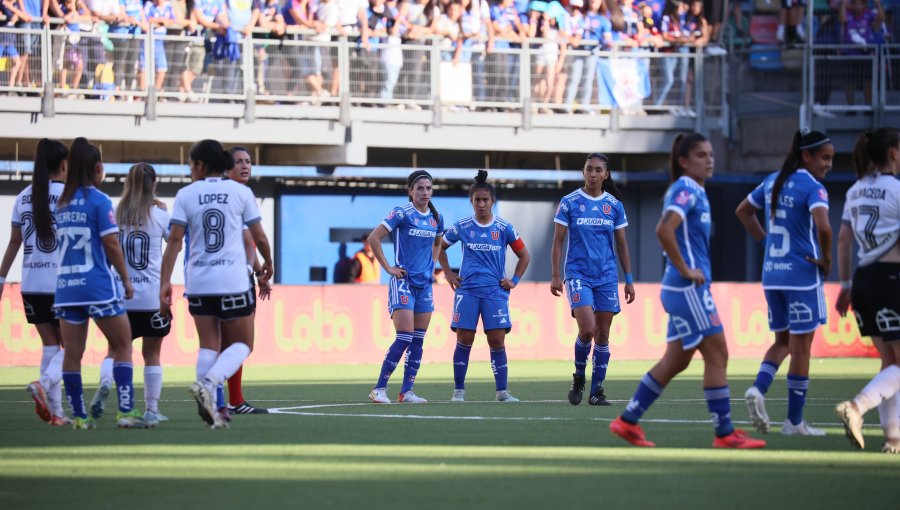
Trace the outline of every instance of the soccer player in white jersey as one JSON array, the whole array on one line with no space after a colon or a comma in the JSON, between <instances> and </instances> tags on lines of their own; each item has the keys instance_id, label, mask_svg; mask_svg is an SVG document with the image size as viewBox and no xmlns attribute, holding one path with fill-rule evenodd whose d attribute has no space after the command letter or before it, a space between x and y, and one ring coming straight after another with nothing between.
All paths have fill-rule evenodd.
<instances>
[{"instance_id":1,"label":"soccer player in white jersey","mask_svg":"<svg viewBox=\"0 0 900 510\"><path fill-rule=\"evenodd\" d=\"M674 377L688 367L694 354L699 350L704 360L703 387L708 409L713 418L715 433L713 448L762 448L766 442L754 439L732 425L726 369L728 354L723 328L710 291L711 273L709 246L711 223L710 208L704 185L713 173L714 161L712 145L705 137L697 133L676 135L671 154L671 184L665 195L662 217L655 230L666 256L666 268L662 282L661 301L669 317L666 350L661 360L643 376L634 395L623 413L609 425L611 431L634 446L653 447L638 423L643 415Z\"/></svg>"},{"instance_id":2,"label":"soccer player in white jersey","mask_svg":"<svg viewBox=\"0 0 900 510\"><path fill-rule=\"evenodd\" d=\"M113 375L118 397L118 427L145 428L142 413L132 407L134 402L131 332L123 300L133 298L134 291L128 278L118 282L112 268L120 275L128 275L119 240L115 212L108 196L97 189L105 176L99 149L83 138L76 138L69 149L67 174L64 188L59 198L56 214L58 243L60 252L55 297L55 310L60 322L63 343L65 347L62 377L74 418L73 426L77 429L95 428L94 418L88 417L83 398L81 363L86 344L89 319L93 319L108 341L110 350L115 353Z\"/></svg>"},{"instance_id":3,"label":"soccer player in white jersey","mask_svg":"<svg viewBox=\"0 0 900 510\"><path fill-rule=\"evenodd\" d=\"M575 371L568 399L572 405L579 405L583 396L587 360L593 342L593 366L589 399L589 405L609 406L602 386L610 360L609 333L613 318L620 311L616 262L620 262L625 274L625 295L627 304L633 302L635 295L628 248L624 229L628 224L620 192L613 182L607 157L599 153L588 154L583 170L584 185L561 200L554 219L555 229L551 253L551 291L554 296L561 296L565 284L572 314L578 325L578 336L575 340ZM568 233L568 241L565 263L565 281L561 280L559 270L563 247Z\"/></svg>"},{"instance_id":4,"label":"soccer player in white jersey","mask_svg":"<svg viewBox=\"0 0 900 510\"><path fill-rule=\"evenodd\" d=\"M143 417L148 427L155 427L160 422L169 419L158 411L163 375L160 357L162 341L170 333L170 320L159 313L159 291L163 241L168 237L170 217L155 197L157 178L155 169L147 163L139 163L131 167L125 181L124 191L116 211L117 220L120 227L120 240L128 271L128 277L135 291L134 297L125 301L133 339L142 338L142 354L144 361L144 389L145 409Z\"/></svg>"},{"instance_id":5,"label":"soccer player in white jersey","mask_svg":"<svg viewBox=\"0 0 900 510\"><path fill-rule=\"evenodd\" d=\"M61 349L59 325L53 311L58 254L54 215L57 200L63 189L67 166L66 161L68 150L61 142L44 138L37 143L32 181L16 198L12 214L12 225L10 239L0 267L0 297L3 292L3 285L20 247L24 245L21 292L27 322L34 325L43 343L40 367L40 379L29 384L27 389L34 400L37 416L53 425L64 425L69 423L63 412L61 400L61 385L63 353Z\"/></svg>"},{"instance_id":6,"label":"soccer player in white jersey","mask_svg":"<svg viewBox=\"0 0 900 510\"><path fill-rule=\"evenodd\" d=\"M405 352L407 353L403 379L398 399L402 403L427 403L426 399L416 395L413 390L414 382L422 361L424 339L434 308L432 287L435 253L439 248L444 229L443 220L431 200L433 179L429 173L423 170L416 170L409 175L407 181L409 203L392 209L384 221L369 234L368 240L376 259L391 277L388 292L388 307L396 332L396 339L388 349L377 381L368 398L374 403L390 403L386 388L390 377ZM381 239L389 234L392 236L395 252L394 264L389 263L384 255Z\"/></svg>"},{"instance_id":7,"label":"soccer player in white jersey","mask_svg":"<svg viewBox=\"0 0 900 510\"><path fill-rule=\"evenodd\" d=\"M781 431L783 435L824 436L826 431L811 426L802 418L809 384L809 364L814 333L827 317L823 288L831 263L831 247L832 233L828 217L828 195L821 181L832 167L834 148L828 135L815 131L804 134L798 131L793 138L791 149L780 170L771 174L745 198L736 210L738 218L751 235L765 245L762 280L769 311L769 326L776 336L776 342L766 352L755 382L744 394L752 425L761 433L769 432L769 423L764 398L782 361L790 353L791 359L787 377L788 414ZM768 228L764 230L755 215L759 209L764 209Z\"/></svg>"},{"instance_id":8,"label":"soccer player in white jersey","mask_svg":"<svg viewBox=\"0 0 900 510\"><path fill-rule=\"evenodd\" d=\"M203 140L194 144L190 152L190 166L193 183L178 191L172 213L169 238L163 258L160 291L160 306L163 317L171 317L172 289L170 281L177 255L181 251L186 228L191 231L186 273L186 293L190 312L194 319L200 343L196 368L197 380L189 389L197 402L200 416L212 428L225 428L229 424L216 408L215 389L238 369L251 352L254 339L253 303L255 299L248 278L234 278L246 269L246 253L242 233L244 224L248 226L253 239L264 259L261 278L269 280L273 273L269 243L261 224L259 210L252 192L246 186L223 178L224 172L234 166L233 157L216 140ZM221 344L220 329L226 329L233 343L219 353Z\"/></svg>"},{"instance_id":9,"label":"soccer player in white jersey","mask_svg":"<svg viewBox=\"0 0 900 510\"><path fill-rule=\"evenodd\" d=\"M509 294L518 284L530 261L530 255L516 229L507 221L493 214L493 208L497 201L495 187L487 182L487 171L479 170L474 183L469 190L469 196L475 215L461 219L448 229L443 240L439 260L446 274L447 281L455 291L451 329L457 333L457 345L453 356L455 388L451 398L452 402L463 402L465 398L465 378L479 317L490 348L491 367L495 378L496 400L502 402L519 402L508 392L508 366L505 348L505 337L512 327L509 312ZM458 275L451 270L446 252L448 248L459 241L461 246L463 261ZM506 277L506 247L511 247L518 260L511 278Z\"/></svg>"},{"instance_id":10,"label":"soccer player in white jersey","mask_svg":"<svg viewBox=\"0 0 900 510\"><path fill-rule=\"evenodd\" d=\"M843 317L851 303L862 336L870 336L881 357L882 369L853 400L840 403L835 410L842 421L849 441L858 448L865 448L862 432L863 415L874 406L878 408L885 440L882 452L900 454L900 181L896 178L900 172L900 130L893 128L882 128L862 134L857 141L854 152L858 181L848 190L838 242L838 268L842 287L835 307ZM859 265L850 282L851 252L852 237L859 246Z\"/></svg>"}]
</instances>

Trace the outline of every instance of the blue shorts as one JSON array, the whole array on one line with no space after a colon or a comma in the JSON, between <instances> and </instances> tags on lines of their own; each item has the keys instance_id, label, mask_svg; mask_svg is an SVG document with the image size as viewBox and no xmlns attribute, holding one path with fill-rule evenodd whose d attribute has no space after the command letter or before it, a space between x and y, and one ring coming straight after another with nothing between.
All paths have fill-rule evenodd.
<instances>
[{"instance_id":1,"label":"blue shorts","mask_svg":"<svg viewBox=\"0 0 900 510\"><path fill-rule=\"evenodd\" d=\"M86 322L90 317L95 320L109 317L114 317L126 313L126 311L123 300L117 300L109 303L92 305L64 306L55 307L56 318L75 324L81 324Z\"/></svg>"},{"instance_id":2,"label":"blue shorts","mask_svg":"<svg viewBox=\"0 0 900 510\"><path fill-rule=\"evenodd\" d=\"M156 40L154 43L154 63L156 71L168 71L166 52L165 51L164 42L160 40ZM146 53L146 45L144 45L144 51L141 51L139 58L139 68L143 70L146 66L146 62L147 58Z\"/></svg>"},{"instance_id":3,"label":"blue shorts","mask_svg":"<svg viewBox=\"0 0 900 510\"><path fill-rule=\"evenodd\" d=\"M434 304L431 284L426 287L420 287L410 286L405 278L399 279L392 277L389 283L388 290L389 294L388 299L388 309L391 317L396 310L412 310L414 314L425 313L429 313L434 311Z\"/></svg>"},{"instance_id":4,"label":"blue shorts","mask_svg":"<svg viewBox=\"0 0 900 510\"><path fill-rule=\"evenodd\" d=\"M11 33L0 34L0 57L18 58L20 55L16 46L16 35Z\"/></svg>"},{"instance_id":5,"label":"blue shorts","mask_svg":"<svg viewBox=\"0 0 900 510\"><path fill-rule=\"evenodd\" d=\"M486 297L481 297L468 294L463 294L457 291L454 297L454 310L450 329L454 331L458 329L469 330L476 330L480 315L484 331L503 329L508 333L511 329L511 321L509 315L508 296Z\"/></svg>"},{"instance_id":6,"label":"blue shorts","mask_svg":"<svg viewBox=\"0 0 900 510\"><path fill-rule=\"evenodd\" d=\"M768 306L768 314L769 326L772 331L778 332L786 330L793 334L802 334L814 331L822 324L827 322L827 313L822 287L807 290L764 290L765 295Z\"/></svg>"},{"instance_id":7,"label":"blue shorts","mask_svg":"<svg viewBox=\"0 0 900 510\"><path fill-rule=\"evenodd\" d=\"M719 333L723 331L723 327L710 291L709 284L681 289L664 288L661 292L661 301L665 310L670 316L668 325L667 342L681 341L684 350L696 348L705 337Z\"/></svg>"},{"instance_id":8,"label":"blue shorts","mask_svg":"<svg viewBox=\"0 0 900 510\"><path fill-rule=\"evenodd\" d=\"M575 308L586 306L592 306L594 312L610 312L616 314L621 311L619 301L618 286L618 282L612 282L596 285L592 285L581 280L577 279L568 279L565 283L569 303L573 317Z\"/></svg>"}]
</instances>

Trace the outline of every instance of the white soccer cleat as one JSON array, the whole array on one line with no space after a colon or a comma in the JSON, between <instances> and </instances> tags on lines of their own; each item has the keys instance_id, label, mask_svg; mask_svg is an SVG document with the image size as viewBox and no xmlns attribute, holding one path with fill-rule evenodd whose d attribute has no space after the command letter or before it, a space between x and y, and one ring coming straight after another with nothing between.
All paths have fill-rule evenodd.
<instances>
[{"instance_id":1,"label":"white soccer cleat","mask_svg":"<svg viewBox=\"0 0 900 510\"><path fill-rule=\"evenodd\" d=\"M109 395L111 390L110 386L106 384L101 384L92 399L89 409L90 416L96 420L102 417L105 411L105 402Z\"/></svg>"},{"instance_id":2,"label":"white soccer cleat","mask_svg":"<svg viewBox=\"0 0 900 510\"><path fill-rule=\"evenodd\" d=\"M219 415L215 407L215 399L212 391L199 381L192 384L189 390L198 405L198 413L203 421L212 429L221 428L227 428L227 424Z\"/></svg>"},{"instance_id":3,"label":"white soccer cleat","mask_svg":"<svg viewBox=\"0 0 900 510\"><path fill-rule=\"evenodd\" d=\"M785 420L782 429L781 434L787 436L791 436L795 435L804 436L820 437L826 435L825 430L811 427L806 420L801 421L801 423L797 425L792 424L789 420Z\"/></svg>"},{"instance_id":4,"label":"white soccer cleat","mask_svg":"<svg viewBox=\"0 0 900 510\"><path fill-rule=\"evenodd\" d=\"M845 401L837 405L834 410L837 415L841 420L845 430L846 436L853 446L859 449L864 449L865 444L862 432L863 421L863 417L850 401Z\"/></svg>"},{"instance_id":5,"label":"white soccer cleat","mask_svg":"<svg viewBox=\"0 0 900 510\"><path fill-rule=\"evenodd\" d=\"M881 450L883 453L892 454L900 454L900 440L886 440Z\"/></svg>"},{"instance_id":6,"label":"white soccer cleat","mask_svg":"<svg viewBox=\"0 0 900 510\"><path fill-rule=\"evenodd\" d=\"M751 386L745 393L745 400L751 422L755 429L760 433L767 433L769 430L769 418L765 406L765 399L763 395L756 386Z\"/></svg>"},{"instance_id":7,"label":"white soccer cleat","mask_svg":"<svg viewBox=\"0 0 900 510\"><path fill-rule=\"evenodd\" d=\"M519 400L513 396L506 390L501 390L496 392L496 401L501 402L519 402Z\"/></svg>"},{"instance_id":8,"label":"white soccer cleat","mask_svg":"<svg viewBox=\"0 0 900 510\"><path fill-rule=\"evenodd\" d=\"M370 393L367 398L372 402L378 404L389 404L392 402L387 395L385 388L374 388Z\"/></svg>"},{"instance_id":9,"label":"white soccer cleat","mask_svg":"<svg viewBox=\"0 0 900 510\"><path fill-rule=\"evenodd\" d=\"M418 396L411 390L407 391L407 392L399 394L398 402L404 403L417 404L423 404L429 402L423 398Z\"/></svg>"},{"instance_id":10,"label":"white soccer cleat","mask_svg":"<svg viewBox=\"0 0 900 510\"><path fill-rule=\"evenodd\" d=\"M464 402L465 400L465 389L454 389L453 395L452 396L450 400L452 402Z\"/></svg>"}]
</instances>

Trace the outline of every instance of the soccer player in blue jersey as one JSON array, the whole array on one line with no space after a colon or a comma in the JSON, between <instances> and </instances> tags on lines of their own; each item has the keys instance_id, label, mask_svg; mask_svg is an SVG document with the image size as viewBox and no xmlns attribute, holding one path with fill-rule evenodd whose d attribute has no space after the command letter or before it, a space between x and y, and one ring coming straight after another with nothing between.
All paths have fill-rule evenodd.
<instances>
[{"instance_id":1,"label":"soccer player in blue jersey","mask_svg":"<svg viewBox=\"0 0 900 510\"><path fill-rule=\"evenodd\" d=\"M765 441L754 439L732 424L726 371L728 352L722 325L710 290L711 272L709 245L711 214L704 184L712 175L714 163L713 150L709 140L697 133L676 135L671 154L671 183L664 197L663 215L657 226L656 232L666 256L666 268L662 282L661 301L669 317L666 350L662 358L642 379L634 395L623 413L610 424L610 431L635 446L651 447L656 445L648 440L638 422L674 377L688 367L696 351L700 351L704 361L703 386L708 408L713 418L715 433L713 448L760 448L765 446Z\"/></svg>"},{"instance_id":2,"label":"soccer player in blue jersey","mask_svg":"<svg viewBox=\"0 0 900 510\"><path fill-rule=\"evenodd\" d=\"M496 385L496 400L502 402L519 402L507 389L508 370L504 336L511 330L509 311L509 294L518 284L530 261L530 254L515 228L507 221L493 214L492 210L496 202L496 190L487 180L487 171L479 170L475 182L469 189L469 197L475 214L458 221L445 233L439 258L448 282L455 291L451 329L457 333L457 345L453 356L455 389L450 401L462 403L465 399L465 378L479 316L490 348L491 365ZM462 246L463 262L458 275L451 270L446 252L448 248L459 241ZM507 278L505 272L506 250L509 245L518 258L513 277Z\"/></svg>"},{"instance_id":3,"label":"soccer player in blue jersey","mask_svg":"<svg viewBox=\"0 0 900 510\"><path fill-rule=\"evenodd\" d=\"M790 353L791 361L787 377L788 399L788 418L782 426L782 435L824 436L826 431L810 426L802 417L809 384L809 363L814 332L826 320L823 285L830 267L830 250L832 233L828 218L828 195L821 181L832 167L834 147L827 135L818 131L802 134L798 131L794 136L791 149L780 170L770 175L746 197L738 207L736 213L742 224L757 241L765 241L762 281L769 310L769 327L776 335L776 341L765 355L755 382L744 394L751 421L759 432L767 433L770 425L764 398L782 361ZM764 209L768 227L764 230L756 216L756 211Z\"/></svg>"},{"instance_id":4,"label":"soccer player in blue jersey","mask_svg":"<svg viewBox=\"0 0 900 510\"><path fill-rule=\"evenodd\" d=\"M123 299L131 299L134 293L120 246L115 211L109 197L97 189L105 176L99 149L80 137L75 139L69 149L67 174L64 188L58 200L56 216L59 248L59 264L55 297L56 314L60 321L64 350L63 377L67 398L74 416L74 429L95 428L94 418L88 416L84 404L81 371L81 361L85 348L89 318L93 319L108 340L111 350L115 353L113 374L118 396L118 427L144 428L145 423L140 412L132 406L134 402L131 331ZM120 275L126 276L122 281L124 293L110 266Z\"/></svg>"},{"instance_id":5,"label":"soccer player in blue jersey","mask_svg":"<svg viewBox=\"0 0 900 510\"><path fill-rule=\"evenodd\" d=\"M561 296L564 286L559 271L563 245L568 233L568 244L565 263L565 286L573 316L576 320L579 332L575 342L575 371L568 398L571 405L579 405L583 396L587 359L593 342L593 366L589 401L590 405L609 405L602 386L610 359L609 333L614 315L620 312L616 263L618 258L625 274L625 294L627 303L633 302L635 295L628 248L624 229L628 224L620 193L612 180L607 156L593 152L587 157L583 171L584 186L564 197L561 201L554 219L555 229L551 253L551 292L556 296Z\"/></svg>"},{"instance_id":6,"label":"soccer player in blue jersey","mask_svg":"<svg viewBox=\"0 0 900 510\"><path fill-rule=\"evenodd\" d=\"M3 292L3 285L20 247L24 245L21 292L26 321L35 327L43 343L40 367L40 378L29 384L27 390L35 402L35 410L40 418L55 426L71 423L65 416L61 401L61 385L63 353L60 342L59 322L53 311L57 267L58 245L56 238L54 214L58 197L62 192L66 169L67 147L61 142L44 138L37 143L32 181L17 197L13 209L10 239L0 267L0 297Z\"/></svg>"},{"instance_id":7,"label":"soccer player in blue jersey","mask_svg":"<svg viewBox=\"0 0 900 510\"><path fill-rule=\"evenodd\" d=\"M386 353L378 380L367 398L374 403L391 403L386 391L389 379L403 355L407 352L403 381L398 401L402 403L426 403L427 400L414 394L413 387L422 359L424 339L434 308L432 288L435 254L439 247L444 231L443 219L432 202L433 180L430 174L422 169L411 173L407 179L409 203L392 209L385 220L370 233L367 239L378 262L391 277L388 292L388 307L396 332L396 338ZM389 263L384 254L381 241L388 233L392 236L395 252L394 264Z\"/></svg>"}]
</instances>

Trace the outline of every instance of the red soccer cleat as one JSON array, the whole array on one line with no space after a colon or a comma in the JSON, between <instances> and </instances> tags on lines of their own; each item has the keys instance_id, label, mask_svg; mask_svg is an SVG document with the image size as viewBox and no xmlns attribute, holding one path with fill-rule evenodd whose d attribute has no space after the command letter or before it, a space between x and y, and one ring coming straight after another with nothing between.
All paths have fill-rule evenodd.
<instances>
[{"instance_id":1,"label":"red soccer cleat","mask_svg":"<svg viewBox=\"0 0 900 510\"><path fill-rule=\"evenodd\" d=\"M620 416L610 423L610 431L614 434L620 437L632 445L642 447L655 447L655 443L647 440L645 434L640 425L636 424L632 424L625 421Z\"/></svg>"},{"instance_id":2,"label":"red soccer cleat","mask_svg":"<svg viewBox=\"0 0 900 510\"><path fill-rule=\"evenodd\" d=\"M766 446L766 442L763 440L755 439L750 436L744 431L740 429L736 429L730 434L723 437L715 437L713 444L713 448L751 449L758 449Z\"/></svg>"},{"instance_id":3,"label":"red soccer cleat","mask_svg":"<svg viewBox=\"0 0 900 510\"><path fill-rule=\"evenodd\" d=\"M49 422L51 418L51 413L49 409L49 402L45 392L39 381L34 381L28 384L26 389L33 399L35 403L35 411L39 418L45 422Z\"/></svg>"}]
</instances>

